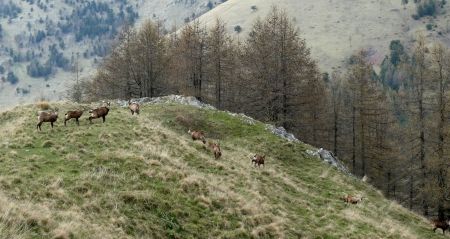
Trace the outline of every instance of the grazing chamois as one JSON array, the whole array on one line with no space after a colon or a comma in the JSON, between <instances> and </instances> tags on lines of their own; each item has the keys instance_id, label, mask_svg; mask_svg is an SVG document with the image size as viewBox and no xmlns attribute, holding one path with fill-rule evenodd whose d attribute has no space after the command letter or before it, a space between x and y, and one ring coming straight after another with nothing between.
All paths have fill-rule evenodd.
<instances>
[{"instance_id":1,"label":"grazing chamois","mask_svg":"<svg viewBox=\"0 0 450 239\"><path fill-rule=\"evenodd\" d=\"M58 111L57 109L53 112L49 112L43 111L38 113L38 121L39 121L37 125L37 130L38 128L41 132L41 126L43 122L50 122L52 129L53 127L54 122L56 122L58 117Z\"/></svg>"},{"instance_id":2,"label":"grazing chamois","mask_svg":"<svg viewBox=\"0 0 450 239\"><path fill-rule=\"evenodd\" d=\"M107 106L102 106L104 107L100 107L96 109L94 109L89 111L90 115L89 119L90 123L92 123L92 119L102 118L104 124L106 116L108 115L109 109Z\"/></svg>"},{"instance_id":3,"label":"grazing chamois","mask_svg":"<svg viewBox=\"0 0 450 239\"><path fill-rule=\"evenodd\" d=\"M206 140L205 135L203 131L193 131L189 129L188 133L191 135L193 141L200 140L204 143L202 144L206 144Z\"/></svg>"},{"instance_id":4,"label":"grazing chamois","mask_svg":"<svg viewBox=\"0 0 450 239\"><path fill-rule=\"evenodd\" d=\"M439 220L440 219L436 220L433 220L432 222L434 226L434 227L433 231L435 232L438 228L442 229L444 236L445 234L445 232L448 228L449 230L450 224L449 226L450 222L450 221Z\"/></svg>"},{"instance_id":5,"label":"grazing chamois","mask_svg":"<svg viewBox=\"0 0 450 239\"><path fill-rule=\"evenodd\" d=\"M259 168L261 164L262 165L264 166L265 164L264 165L265 158L265 154L264 156L258 155L254 155L251 159L252 165L253 163L256 167L256 164Z\"/></svg>"},{"instance_id":6,"label":"grazing chamois","mask_svg":"<svg viewBox=\"0 0 450 239\"><path fill-rule=\"evenodd\" d=\"M136 114L135 113L139 115L140 111L140 105L136 102L131 102L131 100L129 100L128 105L128 106L130 110L132 115Z\"/></svg>"},{"instance_id":7,"label":"grazing chamois","mask_svg":"<svg viewBox=\"0 0 450 239\"><path fill-rule=\"evenodd\" d=\"M79 118L82 116L83 112L82 110L77 110L73 111L68 111L65 115L64 125L66 126L66 122L70 120L71 119L75 119L78 126L79 124Z\"/></svg>"},{"instance_id":8,"label":"grazing chamois","mask_svg":"<svg viewBox=\"0 0 450 239\"><path fill-rule=\"evenodd\" d=\"M341 199L347 204L357 204L363 200L363 197L355 196L348 195L342 198Z\"/></svg>"},{"instance_id":9,"label":"grazing chamois","mask_svg":"<svg viewBox=\"0 0 450 239\"><path fill-rule=\"evenodd\" d=\"M220 144L219 143L209 142L208 141L208 145L212 150L214 154L216 160L220 158L222 155L220 147Z\"/></svg>"}]
</instances>

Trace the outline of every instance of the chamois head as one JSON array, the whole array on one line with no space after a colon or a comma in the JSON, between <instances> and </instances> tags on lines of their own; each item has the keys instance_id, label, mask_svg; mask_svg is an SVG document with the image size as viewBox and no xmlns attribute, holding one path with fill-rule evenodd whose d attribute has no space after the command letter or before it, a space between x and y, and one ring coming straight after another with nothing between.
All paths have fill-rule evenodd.
<instances>
[{"instance_id":1,"label":"chamois head","mask_svg":"<svg viewBox=\"0 0 450 239\"><path fill-rule=\"evenodd\" d=\"M110 107L111 104L110 101L106 101L104 100L103 99L102 104L101 106L106 107Z\"/></svg>"}]
</instances>

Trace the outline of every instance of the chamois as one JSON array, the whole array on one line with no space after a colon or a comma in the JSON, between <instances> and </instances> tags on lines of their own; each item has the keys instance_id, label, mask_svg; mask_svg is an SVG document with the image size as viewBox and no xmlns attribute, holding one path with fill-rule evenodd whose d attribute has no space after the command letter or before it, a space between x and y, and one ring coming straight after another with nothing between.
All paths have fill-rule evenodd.
<instances>
[{"instance_id":1,"label":"chamois","mask_svg":"<svg viewBox=\"0 0 450 239\"><path fill-rule=\"evenodd\" d=\"M204 143L202 144L206 144L206 141L205 136L203 131L191 131L190 128L188 132L191 136L193 141L200 140Z\"/></svg>"},{"instance_id":2,"label":"chamois","mask_svg":"<svg viewBox=\"0 0 450 239\"><path fill-rule=\"evenodd\" d=\"M58 110L56 109L57 110L53 112L49 112L43 111L38 113L38 121L39 121L37 125L37 130L38 128L41 132L41 126L43 122L50 122L52 129L53 127L54 122L56 122L58 117Z\"/></svg>"},{"instance_id":3,"label":"chamois","mask_svg":"<svg viewBox=\"0 0 450 239\"><path fill-rule=\"evenodd\" d=\"M73 111L68 111L65 115L64 125L66 126L66 122L70 120L71 119L75 119L78 126L79 124L79 118L82 116L83 112L82 110L77 110Z\"/></svg>"},{"instance_id":4,"label":"chamois","mask_svg":"<svg viewBox=\"0 0 450 239\"><path fill-rule=\"evenodd\" d=\"M135 113L139 115L140 111L140 105L136 102L131 102L131 100L129 100L128 105L128 106L130 110L132 115L136 114Z\"/></svg>"},{"instance_id":5,"label":"chamois","mask_svg":"<svg viewBox=\"0 0 450 239\"><path fill-rule=\"evenodd\" d=\"M262 165L264 166L265 154L264 156L258 155L254 155L251 159L252 165L253 163L256 167L257 164L259 168L261 164Z\"/></svg>"},{"instance_id":6,"label":"chamois","mask_svg":"<svg viewBox=\"0 0 450 239\"><path fill-rule=\"evenodd\" d=\"M357 204L363 200L363 197L361 197L348 195L342 198L345 203L347 204L351 203L352 204Z\"/></svg>"},{"instance_id":7,"label":"chamois","mask_svg":"<svg viewBox=\"0 0 450 239\"><path fill-rule=\"evenodd\" d=\"M445 235L445 231L450 227L449 223L450 221L445 221L441 220L437 219L439 220L433 220L432 222L434 226L434 227L433 231L435 232L438 228L442 229L444 235Z\"/></svg>"},{"instance_id":8,"label":"chamois","mask_svg":"<svg viewBox=\"0 0 450 239\"><path fill-rule=\"evenodd\" d=\"M214 153L215 158L216 160L220 158L222 155L220 147L220 144L219 143L209 142L208 141L208 146L211 148Z\"/></svg>"},{"instance_id":9,"label":"chamois","mask_svg":"<svg viewBox=\"0 0 450 239\"><path fill-rule=\"evenodd\" d=\"M92 119L102 118L103 119L103 123L105 123L105 119L108 114L109 110L110 109L106 106L102 106L104 107L100 107L96 109L94 109L89 111L90 115L89 119L90 123L92 123Z\"/></svg>"}]
</instances>

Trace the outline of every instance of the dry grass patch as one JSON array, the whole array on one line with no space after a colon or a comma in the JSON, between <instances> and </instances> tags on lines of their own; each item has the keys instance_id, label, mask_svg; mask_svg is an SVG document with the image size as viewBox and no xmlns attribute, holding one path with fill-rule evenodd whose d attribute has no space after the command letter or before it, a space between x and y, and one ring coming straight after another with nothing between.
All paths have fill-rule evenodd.
<instances>
[{"instance_id":1,"label":"dry grass patch","mask_svg":"<svg viewBox=\"0 0 450 239\"><path fill-rule=\"evenodd\" d=\"M49 102L45 101L40 101L36 103L35 106L40 110L48 110L50 109L50 105Z\"/></svg>"},{"instance_id":2,"label":"dry grass patch","mask_svg":"<svg viewBox=\"0 0 450 239\"><path fill-rule=\"evenodd\" d=\"M207 193L206 183L207 185L207 183L204 177L201 177L197 175L190 175L181 180L181 186L184 192L189 193L203 194Z\"/></svg>"},{"instance_id":3,"label":"dry grass patch","mask_svg":"<svg viewBox=\"0 0 450 239\"><path fill-rule=\"evenodd\" d=\"M69 153L65 155L65 159L71 161L76 161L80 160L80 158L79 154L75 153Z\"/></svg>"}]
</instances>

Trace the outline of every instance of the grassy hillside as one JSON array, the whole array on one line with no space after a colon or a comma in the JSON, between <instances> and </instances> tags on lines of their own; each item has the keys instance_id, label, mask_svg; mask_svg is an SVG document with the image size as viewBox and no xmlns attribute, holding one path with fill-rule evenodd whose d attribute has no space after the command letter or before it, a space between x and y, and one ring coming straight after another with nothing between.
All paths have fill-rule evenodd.
<instances>
[{"instance_id":1,"label":"grassy hillside","mask_svg":"<svg viewBox=\"0 0 450 239\"><path fill-rule=\"evenodd\" d=\"M416 13L415 1L411 1L403 7L401 0L356 1L350 0L268 0L264 1L254 0L229 0L208 12L198 19L208 26L212 26L217 18L224 20L228 25L228 30L238 36L241 40L247 36L256 19L265 17L274 5L286 10L289 15L293 18L301 33L312 50L312 54L317 60L323 71L331 71L333 67L340 67L349 56L362 48L370 50L372 62L376 65L380 64L389 50L389 45L392 40L401 40L404 45L411 46L418 32L422 32L428 39L436 39L450 45L448 35L450 31L449 15L450 5L446 4L441 14L434 17L425 17L418 20L413 20L412 15ZM242 32L239 34L233 29L237 26L241 26ZM426 30L427 23L433 26L431 30Z\"/></svg>"},{"instance_id":2,"label":"grassy hillside","mask_svg":"<svg viewBox=\"0 0 450 239\"><path fill-rule=\"evenodd\" d=\"M0 238L252 238L443 238L440 234L431 232L431 225L423 218L404 209L397 204L387 200L377 191L356 179L344 175L305 152L310 146L285 141L267 131L262 123L251 125L226 113L174 104L143 106L141 116L131 116L128 110L113 106L105 125L98 120L90 126L84 117L79 128L71 121L66 128L61 121L53 131L47 123L41 132L36 131L35 105L23 106L0 114ZM193 142L187 134L188 128L204 129L210 139L220 140L224 157L218 161L214 160L211 152L205 150L200 142ZM367 198L362 204L346 206L339 198L346 193L360 194ZM249 155L254 153L267 154L266 167L259 169L251 167ZM82 106L62 103L54 105L63 111Z\"/></svg>"}]
</instances>

